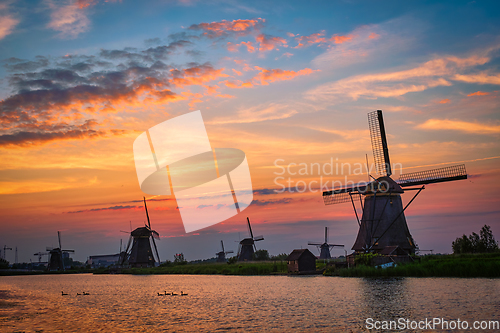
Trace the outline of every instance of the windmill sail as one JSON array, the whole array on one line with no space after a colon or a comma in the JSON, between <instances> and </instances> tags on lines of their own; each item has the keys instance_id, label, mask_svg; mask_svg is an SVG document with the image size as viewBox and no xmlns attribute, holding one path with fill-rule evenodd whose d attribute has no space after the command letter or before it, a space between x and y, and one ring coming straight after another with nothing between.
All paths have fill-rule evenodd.
<instances>
[{"instance_id":1,"label":"windmill sail","mask_svg":"<svg viewBox=\"0 0 500 333\"><path fill-rule=\"evenodd\" d=\"M368 113L368 119L374 159L375 165L376 165L377 173L383 176L389 176L392 174L387 143L384 123L381 109L373 112Z\"/></svg>"},{"instance_id":2,"label":"windmill sail","mask_svg":"<svg viewBox=\"0 0 500 333\"><path fill-rule=\"evenodd\" d=\"M419 172L409 173L400 175L400 178L396 182L402 187L412 186L451 181L463 179L467 179L467 175L465 165L461 164L437 169L423 171Z\"/></svg>"}]
</instances>

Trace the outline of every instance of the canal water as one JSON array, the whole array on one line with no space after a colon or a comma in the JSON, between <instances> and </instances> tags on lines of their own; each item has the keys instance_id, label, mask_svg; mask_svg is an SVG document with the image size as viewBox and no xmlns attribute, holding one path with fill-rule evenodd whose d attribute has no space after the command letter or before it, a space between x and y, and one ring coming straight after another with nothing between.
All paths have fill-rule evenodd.
<instances>
[{"instance_id":1,"label":"canal water","mask_svg":"<svg viewBox=\"0 0 500 333\"><path fill-rule=\"evenodd\" d=\"M0 332L7 332L269 332L366 332L370 328L383 328L392 322L401 325L392 331L408 331L443 332L444 326L424 327L425 321L441 320L441 325L446 321L450 332L470 331L474 322L498 321L500 310L500 279L408 278L374 279L313 276L303 277L273 276L156 275L103 275L81 274L77 275L55 275L0 277ZM180 294L182 290L188 296L157 296L163 292ZM469 330L464 330L465 321ZM90 295L76 295L85 292ZM69 295L62 296L61 291Z\"/></svg>"}]
</instances>

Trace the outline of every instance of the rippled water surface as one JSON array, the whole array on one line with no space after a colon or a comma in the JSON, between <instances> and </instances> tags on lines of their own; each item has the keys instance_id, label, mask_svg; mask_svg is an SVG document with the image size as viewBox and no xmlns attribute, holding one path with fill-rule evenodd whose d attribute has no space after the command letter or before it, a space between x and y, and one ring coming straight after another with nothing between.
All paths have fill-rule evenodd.
<instances>
[{"instance_id":1,"label":"rippled water surface","mask_svg":"<svg viewBox=\"0 0 500 333\"><path fill-rule=\"evenodd\" d=\"M325 332L366 331L365 320L370 317L379 320L396 320L403 317L412 320L440 317L450 320L499 320L500 306L500 279L409 278L393 279L372 279L327 277L243 276L157 275L142 276L122 275L83 275L56 275L0 277L0 332L7 332L146 332L169 331L183 332L230 331L276 331ZM179 292L183 290L188 296L157 296L157 292ZM91 294L87 296L76 296L83 291ZM61 290L70 295L62 297Z\"/></svg>"}]
</instances>

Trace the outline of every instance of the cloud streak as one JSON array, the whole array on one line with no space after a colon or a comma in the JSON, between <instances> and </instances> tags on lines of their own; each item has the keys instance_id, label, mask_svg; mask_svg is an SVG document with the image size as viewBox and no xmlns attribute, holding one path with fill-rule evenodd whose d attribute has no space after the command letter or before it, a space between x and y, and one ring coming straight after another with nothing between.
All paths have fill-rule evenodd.
<instances>
[{"instance_id":1,"label":"cloud streak","mask_svg":"<svg viewBox=\"0 0 500 333\"><path fill-rule=\"evenodd\" d=\"M496 125L484 124L476 122L469 122L457 120L439 119L430 119L416 127L420 129L431 130L452 130L464 132L474 134L500 134L500 125Z\"/></svg>"}]
</instances>

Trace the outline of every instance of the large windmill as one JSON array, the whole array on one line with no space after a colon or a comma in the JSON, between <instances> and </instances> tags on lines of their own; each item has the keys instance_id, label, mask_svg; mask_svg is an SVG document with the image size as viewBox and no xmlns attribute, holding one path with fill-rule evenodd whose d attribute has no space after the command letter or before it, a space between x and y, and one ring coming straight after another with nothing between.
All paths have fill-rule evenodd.
<instances>
[{"instance_id":1,"label":"large windmill","mask_svg":"<svg viewBox=\"0 0 500 333\"><path fill-rule=\"evenodd\" d=\"M58 240L59 246L60 247L56 248L47 247L46 251L49 251L49 259L47 269L50 271L58 271L62 270L63 271L65 270L63 257L63 253L76 252L73 250L63 250L61 244L61 238L60 231L57 231L58 235Z\"/></svg>"},{"instance_id":2,"label":"large windmill","mask_svg":"<svg viewBox=\"0 0 500 333\"><path fill-rule=\"evenodd\" d=\"M351 201L359 226L359 231L355 242L352 248L356 253L377 252L389 252L398 247L408 254L414 254L416 245L411 235L405 218L404 211L427 184L466 179L467 175L465 165L456 165L432 170L403 174L395 181L390 177L392 173L391 168L383 118L381 109L368 113L368 119L375 165L380 177L368 183L362 183L352 186L343 187L323 192L323 198L326 205L342 203ZM417 191L412 199L403 207L400 195L406 191ZM360 201L363 213L360 221L356 210L354 198L357 194ZM364 203L360 199L364 195Z\"/></svg>"},{"instance_id":3,"label":"large windmill","mask_svg":"<svg viewBox=\"0 0 500 333\"><path fill-rule=\"evenodd\" d=\"M249 219L247 216L247 220L249 231L250 237L242 240L240 242L238 254L238 261L248 261L253 259L253 255L256 249L255 245L255 241L259 241L264 240L264 236L260 236L254 237L250 223Z\"/></svg>"},{"instance_id":4,"label":"large windmill","mask_svg":"<svg viewBox=\"0 0 500 333\"><path fill-rule=\"evenodd\" d=\"M313 245L317 246L320 251L320 255L319 259L331 259L331 255L330 252L333 247L344 247L344 245L330 244L328 242L328 227L325 227L325 239L324 243L321 243L309 242L308 245Z\"/></svg>"},{"instance_id":5,"label":"large windmill","mask_svg":"<svg viewBox=\"0 0 500 333\"><path fill-rule=\"evenodd\" d=\"M151 246L151 242L154 247L157 261L160 263L157 247L154 239L159 239L159 233L151 229L150 221L145 198L144 199L144 203L148 224L143 227L137 228L130 233L130 236L124 256L121 256L121 265L127 264L131 267L154 267L156 262ZM130 243L132 242L132 246L129 253Z\"/></svg>"},{"instance_id":6,"label":"large windmill","mask_svg":"<svg viewBox=\"0 0 500 333\"><path fill-rule=\"evenodd\" d=\"M226 255L232 253L234 253L234 251L225 251L224 248L223 242L221 239L221 245L222 251L216 253L217 257L217 262L226 262Z\"/></svg>"}]
</instances>

